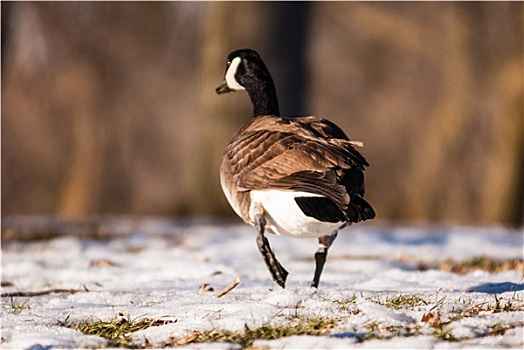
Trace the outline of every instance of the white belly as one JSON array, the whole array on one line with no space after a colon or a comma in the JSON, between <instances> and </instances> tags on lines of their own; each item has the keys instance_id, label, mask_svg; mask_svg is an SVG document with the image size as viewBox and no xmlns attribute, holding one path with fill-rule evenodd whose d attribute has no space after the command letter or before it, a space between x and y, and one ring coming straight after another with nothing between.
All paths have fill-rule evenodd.
<instances>
[{"instance_id":1,"label":"white belly","mask_svg":"<svg viewBox=\"0 0 524 350\"><path fill-rule=\"evenodd\" d=\"M321 197L316 194L286 190L259 190L255 191L251 191L251 208L256 208L257 204L263 207L266 220L266 228L277 235L285 235L303 238L319 237L332 234L340 228L344 226L345 222L332 223L320 221L312 217L306 216L298 206L293 198L298 197ZM250 210L250 216L251 216L254 210ZM252 223L254 218L250 217Z\"/></svg>"}]
</instances>

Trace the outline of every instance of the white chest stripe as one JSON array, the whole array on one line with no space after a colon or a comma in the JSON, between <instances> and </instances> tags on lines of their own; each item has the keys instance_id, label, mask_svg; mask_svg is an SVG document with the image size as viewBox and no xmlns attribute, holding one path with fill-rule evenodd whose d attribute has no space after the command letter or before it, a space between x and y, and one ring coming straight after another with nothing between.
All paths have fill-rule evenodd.
<instances>
[{"instance_id":1,"label":"white chest stripe","mask_svg":"<svg viewBox=\"0 0 524 350\"><path fill-rule=\"evenodd\" d=\"M236 80L235 75L237 71L239 65L241 61L241 57L235 57L232 61L228 69L227 70L225 78L227 84L230 89L235 90L245 90L245 88L239 84Z\"/></svg>"}]
</instances>

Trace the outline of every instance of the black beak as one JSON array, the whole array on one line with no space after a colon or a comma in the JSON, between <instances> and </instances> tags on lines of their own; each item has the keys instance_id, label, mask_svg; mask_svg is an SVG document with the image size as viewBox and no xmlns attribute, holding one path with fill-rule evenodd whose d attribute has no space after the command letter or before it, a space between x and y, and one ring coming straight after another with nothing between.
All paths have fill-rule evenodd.
<instances>
[{"instance_id":1,"label":"black beak","mask_svg":"<svg viewBox=\"0 0 524 350\"><path fill-rule=\"evenodd\" d=\"M226 80L223 80L221 83L215 90L217 94L220 94L230 92L235 90L230 89L228 85L227 84Z\"/></svg>"}]
</instances>

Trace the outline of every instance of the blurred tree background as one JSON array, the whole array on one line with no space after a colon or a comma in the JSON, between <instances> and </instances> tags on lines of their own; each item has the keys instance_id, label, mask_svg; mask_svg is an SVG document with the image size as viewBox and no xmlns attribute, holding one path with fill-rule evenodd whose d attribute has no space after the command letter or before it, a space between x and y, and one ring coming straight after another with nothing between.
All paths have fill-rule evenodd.
<instances>
[{"instance_id":1,"label":"blurred tree background","mask_svg":"<svg viewBox=\"0 0 524 350\"><path fill-rule=\"evenodd\" d=\"M226 55L235 48L250 47L258 50L271 71L278 91L283 115L313 114L326 117L341 125L351 138L366 143L362 151L372 166L367 170L367 196L381 219L522 225L523 216L524 158L523 127L523 2L98 2L2 2L2 214L57 214L76 218L98 213L169 215L233 215L220 189L218 170L222 150L236 129L252 115L248 95L239 93L216 96L214 89L223 77Z\"/></svg>"}]
</instances>

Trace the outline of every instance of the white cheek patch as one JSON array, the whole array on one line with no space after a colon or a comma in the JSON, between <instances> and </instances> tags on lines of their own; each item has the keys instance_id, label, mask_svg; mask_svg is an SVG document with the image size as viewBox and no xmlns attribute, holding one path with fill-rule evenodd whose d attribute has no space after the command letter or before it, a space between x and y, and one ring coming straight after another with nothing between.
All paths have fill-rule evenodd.
<instances>
[{"instance_id":1,"label":"white cheek patch","mask_svg":"<svg viewBox=\"0 0 524 350\"><path fill-rule=\"evenodd\" d=\"M229 88L233 90L245 90L245 88L236 81L235 76L236 73L239 65L241 61L241 57L235 57L232 61L228 69L227 70L225 77L226 82Z\"/></svg>"}]
</instances>

